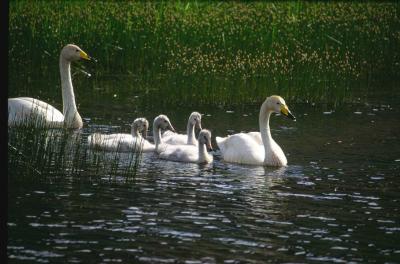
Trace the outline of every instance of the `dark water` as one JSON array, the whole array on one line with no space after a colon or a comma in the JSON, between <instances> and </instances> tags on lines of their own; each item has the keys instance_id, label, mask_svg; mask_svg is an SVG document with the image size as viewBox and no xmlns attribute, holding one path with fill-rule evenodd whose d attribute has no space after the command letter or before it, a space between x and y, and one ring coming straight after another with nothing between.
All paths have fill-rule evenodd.
<instances>
[{"instance_id":1,"label":"dark water","mask_svg":"<svg viewBox=\"0 0 400 264\"><path fill-rule=\"evenodd\" d=\"M223 162L214 141L214 163L207 165L185 164L159 160L153 153L143 154L136 176L127 184L122 177L112 182L100 172L96 180L83 180L72 177L24 182L16 180L17 174L9 175L8 198L8 237L7 252L10 263L263 263L271 262L320 263L400 263L400 124L399 119L400 107L395 97L371 97L368 102L334 107L328 105L294 104L287 102L297 118L297 123L278 115L271 119L272 135L287 155L289 165L283 169L230 164ZM89 133L100 130L107 132L121 131L128 132L130 123L135 117L144 116L151 120L160 113L167 114L177 130L183 132L190 112L196 110L204 114L202 127L211 129L213 136L243 131L256 131L259 105L245 105L238 107L182 107L150 106L146 108L135 104L136 97L131 95L115 103L112 98L103 97L97 100L84 99L78 108L85 121L84 140ZM50 97L59 104L58 97Z\"/></svg>"}]
</instances>

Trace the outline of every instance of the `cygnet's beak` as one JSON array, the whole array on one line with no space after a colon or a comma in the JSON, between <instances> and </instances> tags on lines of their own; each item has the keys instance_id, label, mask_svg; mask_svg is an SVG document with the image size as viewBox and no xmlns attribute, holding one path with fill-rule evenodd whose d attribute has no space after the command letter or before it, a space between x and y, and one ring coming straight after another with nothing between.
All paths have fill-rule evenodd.
<instances>
[{"instance_id":1,"label":"cygnet's beak","mask_svg":"<svg viewBox=\"0 0 400 264\"><path fill-rule=\"evenodd\" d=\"M147 139L148 132L146 127L143 131L142 136L144 139Z\"/></svg>"},{"instance_id":2,"label":"cygnet's beak","mask_svg":"<svg viewBox=\"0 0 400 264\"><path fill-rule=\"evenodd\" d=\"M286 116L290 118L295 121L296 121L296 118L295 117L288 108L287 105L283 105L282 103L281 108L281 113Z\"/></svg>"},{"instance_id":3,"label":"cygnet's beak","mask_svg":"<svg viewBox=\"0 0 400 264\"><path fill-rule=\"evenodd\" d=\"M173 124L169 124L167 128L168 129L173 132L175 133L176 132L172 125Z\"/></svg>"},{"instance_id":4,"label":"cygnet's beak","mask_svg":"<svg viewBox=\"0 0 400 264\"><path fill-rule=\"evenodd\" d=\"M209 151L213 151L213 149L210 141L208 141L206 145L207 146L207 150Z\"/></svg>"},{"instance_id":5,"label":"cygnet's beak","mask_svg":"<svg viewBox=\"0 0 400 264\"><path fill-rule=\"evenodd\" d=\"M198 130L202 130L202 129L200 121L197 121L195 125L195 126Z\"/></svg>"},{"instance_id":6,"label":"cygnet's beak","mask_svg":"<svg viewBox=\"0 0 400 264\"><path fill-rule=\"evenodd\" d=\"M80 52L80 56L82 59L89 60L90 62L91 58L88 54L81 50Z\"/></svg>"}]
</instances>

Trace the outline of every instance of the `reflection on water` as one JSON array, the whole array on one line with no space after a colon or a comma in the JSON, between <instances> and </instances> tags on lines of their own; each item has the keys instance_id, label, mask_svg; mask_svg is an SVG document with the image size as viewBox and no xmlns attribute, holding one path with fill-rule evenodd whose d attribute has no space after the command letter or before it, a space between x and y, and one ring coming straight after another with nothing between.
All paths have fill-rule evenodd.
<instances>
[{"instance_id":1,"label":"reflection on water","mask_svg":"<svg viewBox=\"0 0 400 264\"><path fill-rule=\"evenodd\" d=\"M399 262L400 255L399 173L400 169L399 112L398 105L362 105L341 107L333 111L320 106L292 104L291 108L299 121L293 122L281 116L274 116L271 121L272 134L287 155L289 167L273 168L224 163L217 148L213 153L216 161L209 165L184 164L161 160L153 153L144 153L135 178L127 184L122 176L111 183L99 168L90 181L75 177L36 181L25 184L15 180L19 176L10 172L8 198L8 240L7 251L10 262L25 260L29 263L39 262L102 263L246 263L285 262L380 262ZM242 108L214 109L208 108L169 110L168 114L175 128L181 132L185 132L187 116L193 109L204 113L203 127L211 129L214 136L241 131L257 130L258 106L247 106ZM131 121L138 116L145 116L150 120L162 110L115 111L104 117L103 110L83 108L81 112L86 116L84 131L73 135L84 145L89 134L95 131L106 133L117 131L128 132ZM55 143L51 136L45 144ZM120 109L128 109L129 105L122 105Z\"/></svg>"}]
</instances>

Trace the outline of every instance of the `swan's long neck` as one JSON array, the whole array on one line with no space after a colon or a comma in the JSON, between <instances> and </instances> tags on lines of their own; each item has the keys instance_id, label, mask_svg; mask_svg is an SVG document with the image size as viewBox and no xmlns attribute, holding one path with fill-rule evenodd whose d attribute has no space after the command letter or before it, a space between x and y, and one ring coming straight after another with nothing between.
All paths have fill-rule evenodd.
<instances>
[{"instance_id":1,"label":"swan's long neck","mask_svg":"<svg viewBox=\"0 0 400 264\"><path fill-rule=\"evenodd\" d=\"M276 166L284 166L287 164L287 160L281 148L276 144L271 135L269 123L270 118L273 111L269 110L265 101L260 110L259 120L260 130L265 152L264 163L269 165Z\"/></svg>"},{"instance_id":2,"label":"swan's long neck","mask_svg":"<svg viewBox=\"0 0 400 264\"><path fill-rule=\"evenodd\" d=\"M267 109L267 104L265 101L261 107L259 117L259 123L261 136L263 143L265 151L265 159L267 159L267 152L272 150L272 143L273 141L270 130L269 121L272 111Z\"/></svg>"},{"instance_id":3,"label":"swan's long neck","mask_svg":"<svg viewBox=\"0 0 400 264\"><path fill-rule=\"evenodd\" d=\"M188 145L196 145L196 139L194 133L195 135L194 130L195 128L193 124L190 123L192 122L188 122L187 127L187 133L188 137L187 142Z\"/></svg>"},{"instance_id":4,"label":"swan's long neck","mask_svg":"<svg viewBox=\"0 0 400 264\"><path fill-rule=\"evenodd\" d=\"M155 146L155 150L158 151L158 146L162 144L161 131L160 127L154 122L153 127L153 134Z\"/></svg>"},{"instance_id":5,"label":"swan's long neck","mask_svg":"<svg viewBox=\"0 0 400 264\"><path fill-rule=\"evenodd\" d=\"M77 110L73 88L72 83L70 68L70 62L65 59L60 54L60 68L61 82L62 92L63 108L64 122L67 127L79 128L82 127L82 120Z\"/></svg>"},{"instance_id":6,"label":"swan's long neck","mask_svg":"<svg viewBox=\"0 0 400 264\"><path fill-rule=\"evenodd\" d=\"M201 163L208 162L209 160L209 155L206 148L206 144L202 143L200 143L198 144L199 156L199 163Z\"/></svg>"}]
</instances>

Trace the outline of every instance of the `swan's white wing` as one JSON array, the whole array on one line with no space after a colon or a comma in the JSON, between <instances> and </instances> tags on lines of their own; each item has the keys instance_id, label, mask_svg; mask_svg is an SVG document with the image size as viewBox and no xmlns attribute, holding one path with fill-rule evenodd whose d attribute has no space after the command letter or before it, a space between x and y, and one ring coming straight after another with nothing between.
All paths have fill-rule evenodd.
<instances>
[{"instance_id":1,"label":"swan's white wing","mask_svg":"<svg viewBox=\"0 0 400 264\"><path fill-rule=\"evenodd\" d=\"M238 133L225 138L217 137L216 140L219 147L224 160L228 162L232 162L236 163L256 165L262 165L264 161L265 153L263 145L258 144L254 137L245 133Z\"/></svg>"},{"instance_id":2,"label":"swan's white wing","mask_svg":"<svg viewBox=\"0 0 400 264\"><path fill-rule=\"evenodd\" d=\"M187 144L188 138L188 136L186 135L174 133L173 134L165 135L165 132L162 137L164 143L171 145L182 145Z\"/></svg>"},{"instance_id":3,"label":"swan's white wing","mask_svg":"<svg viewBox=\"0 0 400 264\"><path fill-rule=\"evenodd\" d=\"M129 142L133 140L133 136L131 134L121 133L117 133L115 134L96 134L97 136L97 140L104 141L116 141Z\"/></svg>"},{"instance_id":4,"label":"swan's white wing","mask_svg":"<svg viewBox=\"0 0 400 264\"><path fill-rule=\"evenodd\" d=\"M165 146L159 154L160 158L173 161L184 162L190 162L194 163L198 161L199 158L198 153L198 147L189 145L167 145L169 146Z\"/></svg>"},{"instance_id":5,"label":"swan's white wing","mask_svg":"<svg viewBox=\"0 0 400 264\"><path fill-rule=\"evenodd\" d=\"M253 139L255 142L256 143L260 145L264 145L263 144L261 136L261 133L259 132L246 132L248 133L243 133L233 134L235 135L239 135L244 134L249 136L250 138L248 139ZM216 137L216 142L222 153L224 151L223 149L225 148L225 144L226 140L232 135L228 135L227 137Z\"/></svg>"},{"instance_id":6,"label":"swan's white wing","mask_svg":"<svg viewBox=\"0 0 400 264\"><path fill-rule=\"evenodd\" d=\"M176 135L177 133L171 131L171 130L167 130L163 132L162 135L163 139L164 137L168 137L172 135Z\"/></svg>"},{"instance_id":7,"label":"swan's white wing","mask_svg":"<svg viewBox=\"0 0 400 264\"><path fill-rule=\"evenodd\" d=\"M123 133L115 134L109 134L109 135L94 133L88 137L88 142L91 147L95 147L107 151L114 151L125 152L134 151L139 149L141 144L143 144L144 138L138 138L134 137L130 134L121 134Z\"/></svg>"},{"instance_id":8,"label":"swan's white wing","mask_svg":"<svg viewBox=\"0 0 400 264\"><path fill-rule=\"evenodd\" d=\"M64 118L63 114L58 110L49 104L39 100L33 98L25 97L21 97L17 98L12 98L8 99L8 125L10 126L27 124L34 124L38 126L63 127Z\"/></svg>"},{"instance_id":9,"label":"swan's white wing","mask_svg":"<svg viewBox=\"0 0 400 264\"><path fill-rule=\"evenodd\" d=\"M263 144L261 134L260 132L248 132L247 135L248 135L254 139L257 143L261 145Z\"/></svg>"}]
</instances>

